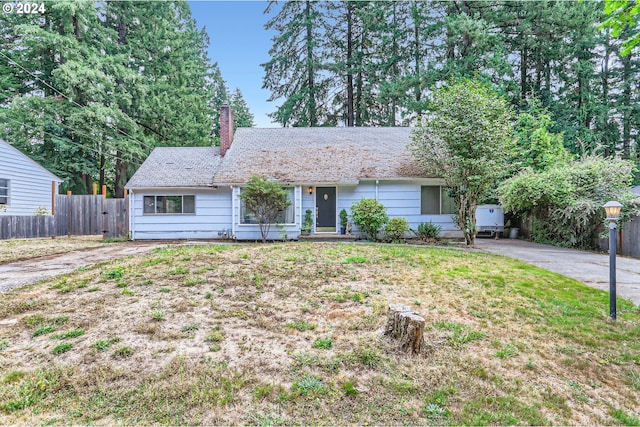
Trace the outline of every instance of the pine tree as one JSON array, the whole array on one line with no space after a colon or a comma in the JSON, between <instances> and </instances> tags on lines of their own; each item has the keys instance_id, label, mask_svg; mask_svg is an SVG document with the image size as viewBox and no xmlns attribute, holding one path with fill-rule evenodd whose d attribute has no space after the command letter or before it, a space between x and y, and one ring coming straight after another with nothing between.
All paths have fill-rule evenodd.
<instances>
[{"instance_id":1,"label":"pine tree","mask_svg":"<svg viewBox=\"0 0 640 427\"><path fill-rule=\"evenodd\" d=\"M271 90L270 101L282 99L282 103L270 116L277 122L285 126L315 126L331 124L328 101L329 78L323 71L325 59L322 43L326 23L321 4L315 1L305 0L306 1L284 3L277 15L268 21L264 28L276 30L277 34L273 40L273 45L269 52L271 59L262 65L265 71L263 88Z\"/></svg>"},{"instance_id":2,"label":"pine tree","mask_svg":"<svg viewBox=\"0 0 640 427\"><path fill-rule=\"evenodd\" d=\"M255 127L254 119L254 115L250 111L248 106L245 101L239 88L236 88L234 92L230 95L229 100L229 104L231 108L234 113L234 129L237 129L239 127Z\"/></svg>"}]
</instances>

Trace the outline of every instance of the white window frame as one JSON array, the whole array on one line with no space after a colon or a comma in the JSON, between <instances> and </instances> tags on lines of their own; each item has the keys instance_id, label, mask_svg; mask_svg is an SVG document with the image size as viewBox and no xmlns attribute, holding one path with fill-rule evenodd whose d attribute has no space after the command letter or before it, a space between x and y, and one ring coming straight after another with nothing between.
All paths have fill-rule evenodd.
<instances>
[{"instance_id":1,"label":"white window frame","mask_svg":"<svg viewBox=\"0 0 640 427\"><path fill-rule=\"evenodd\" d=\"M0 185L0 192L4 192L7 194L0 194L0 206L9 206L10 204L10 199L11 195L10 184L10 179L0 178L0 182L5 180L6 184L7 185ZM4 199L4 202L2 202L2 199Z\"/></svg>"},{"instance_id":2,"label":"white window frame","mask_svg":"<svg viewBox=\"0 0 640 427\"><path fill-rule=\"evenodd\" d=\"M443 192L446 191L446 187L439 185L422 185L420 188L421 196L420 203L421 215L451 215L456 213L454 207L453 212L443 212ZM439 194L438 207L438 213L425 213L423 210L423 188L430 187L434 188L436 187L439 189L438 194Z\"/></svg>"},{"instance_id":3,"label":"white window frame","mask_svg":"<svg viewBox=\"0 0 640 427\"><path fill-rule=\"evenodd\" d=\"M143 215L149 216L166 215L172 216L176 215L180 216L189 215L196 215L196 198L194 194L148 194L143 196ZM158 198L162 197L168 198L171 197L180 197L181 199L180 205L182 212L158 212ZM184 198L187 197L193 197L193 212L184 212L184 205L185 207ZM154 198L153 204L154 212L148 212L147 209L146 201L149 196Z\"/></svg>"},{"instance_id":4,"label":"white window frame","mask_svg":"<svg viewBox=\"0 0 640 427\"><path fill-rule=\"evenodd\" d=\"M296 196L295 187L280 187L284 190L288 192L288 198L291 203L290 204L285 214L286 216L290 216L291 222L286 222L284 223L276 222L269 225L276 225L278 224L288 226L292 226L296 224ZM242 191L242 188L239 189L238 198L239 203L238 208L238 226L254 226L259 224L256 222L244 223L244 209L245 211L244 203L241 197L239 197Z\"/></svg>"}]
</instances>

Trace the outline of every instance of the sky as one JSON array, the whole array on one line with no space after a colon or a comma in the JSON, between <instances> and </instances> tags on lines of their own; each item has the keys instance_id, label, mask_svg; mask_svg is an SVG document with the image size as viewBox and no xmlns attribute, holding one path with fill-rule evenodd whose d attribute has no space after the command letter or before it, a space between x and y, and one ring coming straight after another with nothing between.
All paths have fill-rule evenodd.
<instances>
[{"instance_id":1,"label":"sky","mask_svg":"<svg viewBox=\"0 0 640 427\"><path fill-rule=\"evenodd\" d=\"M212 62L217 62L222 74L231 92L237 87L241 92L255 118L256 127L279 127L278 123L272 123L267 114L275 110L276 103L267 101L270 95L270 91L262 89L264 71L260 64L267 62L269 58L268 52L272 44L271 39L275 33L264 29L264 25L273 14L265 15L264 11L269 3L265 1L205 1L196 0L188 2L193 16L196 20L199 28L205 27L210 39L209 56Z\"/></svg>"}]
</instances>

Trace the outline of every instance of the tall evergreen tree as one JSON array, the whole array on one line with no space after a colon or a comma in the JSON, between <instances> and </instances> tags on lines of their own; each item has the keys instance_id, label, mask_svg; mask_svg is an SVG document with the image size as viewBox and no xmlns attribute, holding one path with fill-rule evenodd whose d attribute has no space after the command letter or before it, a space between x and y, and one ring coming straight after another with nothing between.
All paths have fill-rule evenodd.
<instances>
[{"instance_id":1,"label":"tall evergreen tree","mask_svg":"<svg viewBox=\"0 0 640 427\"><path fill-rule=\"evenodd\" d=\"M323 70L325 61L324 51L321 44L325 33L326 24L321 3L310 0L296 2L287 2L282 5L277 15L268 21L264 28L275 30L277 34L273 40L273 45L269 52L271 59L263 65L265 72L263 88L271 90L270 101L282 99L282 103L271 116L277 122L285 126L316 126L330 124L328 98L329 78ZM267 10L273 6L271 2Z\"/></svg>"},{"instance_id":2,"label":"tall evergreen tree","mask_svg":"<svg viewBox=\"0 0 640 427\"><path fill-rule=\"evenodd\" d=\"M234 113L234 129L237 129L239 127L255 127L254 119L254 115L250 111L248 106L239 88L236 88L234 92L229 96L229 104L231 108Z\"/></svg>"},{"instance_id":3,"label":"tall evergreen tree","mask_svg":"<svg viewBox=\"0 0 640 427\"><path fill-rule=\"evenodd\" d=\"M0 135L66 180L64 187L78 193L90 192L93 183L107 184L116 196L123 195L123 185L152 148L158 145L207 145L213 143L212 126L213 114L228 97L228 90L215 64L210 64L207 54L208 39L204 30L199 30L185 1L161 2L91 2L80 0L47 1L43 16L21 16L19 20L12 14L0 14L0 87L2 91L0 102ZM224 99L215 99L221 88Z\"/></svg>"}]
</instances>

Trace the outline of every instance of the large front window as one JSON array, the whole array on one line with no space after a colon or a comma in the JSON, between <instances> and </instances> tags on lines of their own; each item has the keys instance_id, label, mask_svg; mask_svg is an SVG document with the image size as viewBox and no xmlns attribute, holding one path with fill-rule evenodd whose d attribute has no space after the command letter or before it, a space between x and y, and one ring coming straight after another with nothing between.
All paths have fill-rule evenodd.
<instances>
[{"instance_id":1,"label":"large front window","mask_svg":"<svg viewBox=\"0 0 640 427\"><path fill-rule=\"evenodd\" d=\"M275 220L274 224L291 224L295 223L294 212L295 214L294 197L294 188L290 187L287 187L282 189L287 192L287 197L290 203L289 207L285 211L281 212L277 219ZM258 222L254 215L253 215L247 211L245 205L244 201L240 198L240 224L257 224Z\"/></svg>"},{"instance_id":2,"label":"large front window","mask_svg":"<svg viewBox=\"0 0 640 427\"><path fill-rule=\"evenodd\" d=\"M195 214L195 195L155 195L153 196L144 196L144 215L161 214Z\"/></svg>"},{"instance_id":3,"label":"large front window","mask_svg":"<svg viewBox=\"0 0 640 427\"><path fill-rule=\"evenodd\" d=\"M0 179L0 205L8 205L9 203L9 180L7 179Z\"/></svg>"},{"instance_id":4,"label":"large front window","mask_svg":"<svg viewBox=\"0 0 640 427\"><path fill-rule=\"evenodd\" d=\"M421 189L421 215L430 214L434 215L445 214L452 214L456 212L455 203L454 199L449 196L445 187L437 186L423 186Z\"/></svg>"}]
</instances>

